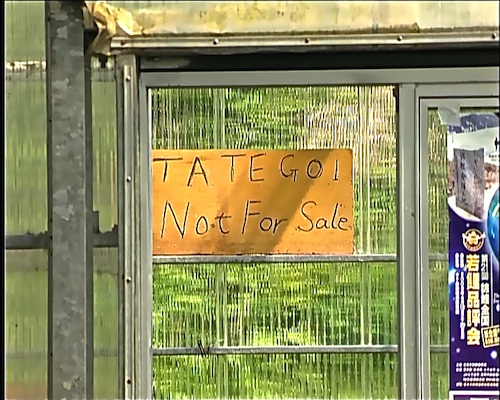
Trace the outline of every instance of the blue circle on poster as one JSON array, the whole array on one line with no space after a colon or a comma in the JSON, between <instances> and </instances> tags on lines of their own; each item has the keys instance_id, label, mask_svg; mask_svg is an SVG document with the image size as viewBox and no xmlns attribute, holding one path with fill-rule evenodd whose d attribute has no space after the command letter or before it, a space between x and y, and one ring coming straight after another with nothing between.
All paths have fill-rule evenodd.
<instances>
[{"instance_id":1,"label":"blue circle on poster","mask_svg":"<svg viewBox=\"0 0 500 400\"><path fill-rule=\"evenodd\" d=\"M499 259L499 207L499 189L497 189L495 194L492 199L488 211L487 224L488 238L490 245L497 260Z\"/></svg>"}]
</instances>

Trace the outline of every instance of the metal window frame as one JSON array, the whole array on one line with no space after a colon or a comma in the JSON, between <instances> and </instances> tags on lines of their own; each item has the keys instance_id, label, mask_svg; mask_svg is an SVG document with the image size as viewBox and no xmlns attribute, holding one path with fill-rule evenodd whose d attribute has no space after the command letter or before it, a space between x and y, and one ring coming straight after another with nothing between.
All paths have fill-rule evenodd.
<instances>
[{"instance_id":1,"label":"metal window frame","mask_svg":"<svg viewBox=\"0 0 500 400\"><path fill-rule=\"evenodd\" d=\"M400 97L398 147L398 179L405 184L398 183L398 216L398 255L401 263L398 269L399 279L398 295L399 319L400 371L400 399L431 399L430 386L430 352L434 346L430 346L429 289L429 262L433 258L429 253L429 244L427 239L429 230L428 193L428 112L431 107L438 107L440 101L454 99L466 107L494 107L498 102L498 79L489 83L460 83L412 85L400 85Z\"/></svg>"},{"instance_id":2,"label":"metal window frame","mask_svg":"<svg viewBox=\"0 0 500 400\"><path fill-rule=\"evenodd\" d=\"M415 215L418 205L418 195L415 190L417 177L416 175L415 156L417 152L416 139L413 133L416 118L415 91L415 84L404 84L399 86L398 100L397 157L397 229L398 287L397 291L398 303L398 363L399 385L399 398L405 400L420 399L417 389L418 383L418 356L415 344L417 340L417 332L415 328L421 322L416 320L416 307L418 303L416 283L416 277L418 269L416 242L419 236L415 219Z\"/></svg>"},{"instance_id":3,"label":"metal window frame","mask_svg":"<svg viewBox=\"0 0 500 400\"><path fill-rule=\"evenodd\" d=\"M196 256L153 256L153 264L181 264L204 263L235 263L239 264L244 263L313 263L362 263L366 262L389 263L397 261L397 254L388 254L378 253L368 254L359 253L361 254L343 255L277 255L257 254L249 255L217 256L210 255ZM448 257L447 254L433 254L429 256L431 261L447 261Z\"/></svg>"},{"instance_id":4,"label":"metal window frame","mask_svg":"<svg viewBox=\"0 0 500 400\"><path fill-rule=\"evenodd\" d=\"M119 286L120 319L119 324L119 345L122 350L119 359L119 370L120 380L119 397L125 399L152 398L152 318L151 314L152 304L152 239L150 198L151 178L151 144L149 135L140 135L140 132L148 131L147 120L139 117L147 115L148 101L139 91L139 76L136 57L131 55L117 57L116 79L117 83L117 128L118 212L119 274L122 280Z\"/></svg>"},{"instance_id":5,"label":"metal window frame","mask_svg":"<svg viewBox=\"0 0 500 400\"><path fill-rule=\"evenodd\" d=\"M128 51L140 54L151 52L158 54L174 54L189 51L196 51L200 53L219 53L230 48L233 54L246 52L250 49L257 51L268 51L295 52L302 48L306 48L310 51L333 48L342 49L359 49L364 50L377 48L388 49L398 49L412 47L423 47L427 49L440 49L444 48L489 45L498 43L498 36L493 27L479 27L473 32L460 30L453 32L425 32L413 33L409 32L369 33L363 33L353 34L349 32L322 33L284 34L275 31L270 34L249 34L234 32L229 35L220 34L208 35L204 33L177 35L121 36L113 37L111 41L111 50L118 52Z\"/></svg>"},{"instance_id":6,"label":"metal window frame","mask_svg":"<svg viewBox=\"0 0 500 400\"><path fill-rule=\"evenodd\" d=\"M266 86L270 87L285 86L360 85L393 85L412 84L419 85L424 84L467 83L498 82L499 68L491 67L481 67L479 68L440 68L418 69L391 69L369 70L365 69L349 70L270 71L247 71L243 72L235 71L213 72L178 72L166 70L159 72L141 72L141 80L144 87L164 88L175 87L225 87Z\"/></svg>"},{"instance_id":7,"label":"metal window frame","mask_svg":"<svg viewBox=\"0 0 500 400\"><path fill-rule=\"evenodd\" d=\"M122 293L124 308L120 325L122 334L125 357L122 363L124 398L151 398L152 390L152 270L153 266L151 222L151 141L150 88L201 87L358 85L399 85L398 106L399 111L397 143L398 165L398 253L396 257L398 268L398 319L400 326L398 350L400 399L427 399L430 377L428 363L430 347L427 336L420 340L420 325L428 332L428 312L422 312L423 299L428 298L428 286L425 282L424 264L428 262L428 252L421 240L427 226L424 220L426 216L421 199L426 190L422 185L422 155L419 156L420 137L419 98L426 93L442 96L453 95L463 83L480 91L491 90L491 83L498 85L498 68L480 68L380 70L213 72L141 72L135 56L118 56L121 64L118 82L118 124L119 151L118 155L119 187L120 264L124 280ZM194 256L169 258L168 262L180 263L199 262L243 262L238 258ZM286 258L255 255L248 258L248 262L283 262ZM237 351L250 352L254 350L224 348L212 351L224 353ZM349 349L331 348L330 352L357 351L354 347ZM269 348L260 351L281 352L288 349ZM363 255L355 255L351 261L365 261ZM432 346L435 351L446 351L446 346ZM323 260L312 260L330 262L335 261L334 256ZM155 354L168 349L155 349ZM192 352L188 348L177 351ZM307 261L303 258L292 261Z\"/></svg>"}]
</instances>

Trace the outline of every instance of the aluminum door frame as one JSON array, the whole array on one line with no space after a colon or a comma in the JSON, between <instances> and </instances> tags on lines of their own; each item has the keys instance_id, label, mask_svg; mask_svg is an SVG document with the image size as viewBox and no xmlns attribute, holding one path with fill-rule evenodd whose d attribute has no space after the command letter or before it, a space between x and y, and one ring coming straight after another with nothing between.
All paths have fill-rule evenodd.
<instances>
[{"instance_id":1,"label":"aluminum door frame","mask_svg":"<svg viewBox=\"0 0 500 400\"><path fill-rule=\"evenodd\" d=\"M459 84L437 85L423 85L418 87L415 92L415 97L418 108L418 117L415 130L418 142L416 146L419 150L417 160L418 166L416 170L420 205L417 215L418 228L420 232L419 249L417 253L419 270L416 276L420 302L418 309L420 316L421 325L417 327L418 341L418 365L420 369L418 376L422 378L418 383L419 388L422 399L431 399L430 386L430 301L429 296L430 292L429 245L428 237L429 231L429 211L428 182L429 166L428 121L429 111L451 102L458 103L461 108L499 108L499 83L486 84Z\"/></svg>"},{"instance_id":2,"label":"aluminum door frame","mask_svg":"<svg viewBox=\"0 0 500 400\"><path fill-rule=\"evenodd\" d=\"M151 101L148 88L247 86L392 85L399 85L398 106L397 165L398 263L399 379L399 399L428 399L430 375L428 364L428 335L419 340L421 326L428 327L428 313L422 312L422 305L428 298L428 288L422 285L424 249L421 236L426 225L422 223L426 215L419 200L423 192L422 175L418 172L422 162L419 150L422 140L420 136L419 101L420 97L453 95L460 85L492 92L492 83L498 94L498 68L479 68L383 70L212 72L178 72L172 71L140 72L138 59L134 56L119 56L117 60L117 81L119 230L119 244L120 272L123 278L120 299L122 310L120 324L120 374L123 399L152 398L152 271L153 259L152 254L151 153ZM203 263L202 256L196 259Z\"/></svg>"}]
</instances>

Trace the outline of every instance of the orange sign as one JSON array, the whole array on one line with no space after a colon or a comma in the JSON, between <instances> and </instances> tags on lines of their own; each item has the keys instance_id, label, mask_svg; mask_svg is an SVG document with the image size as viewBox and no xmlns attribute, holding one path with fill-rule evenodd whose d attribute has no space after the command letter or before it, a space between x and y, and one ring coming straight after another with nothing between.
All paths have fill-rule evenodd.
<instances>
[{"instance_id":1,"label":"orange sign","mask_svg":"<svg viewBox=\"0 0 500 400\"><path fill-rule=\"evenodd\" d=\"M153 255L229 255L252 254L353 254L353 210L352 151L348 149L328 150L153 150Z\"/></svg>"}]
</instances>

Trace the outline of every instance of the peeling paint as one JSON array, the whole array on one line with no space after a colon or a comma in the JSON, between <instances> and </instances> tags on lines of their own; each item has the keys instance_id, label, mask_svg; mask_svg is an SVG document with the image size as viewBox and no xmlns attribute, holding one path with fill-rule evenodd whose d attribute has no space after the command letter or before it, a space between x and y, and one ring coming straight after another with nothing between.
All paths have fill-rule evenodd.
<instances>
[{"instance_id":1,"label":"peeling paint","mask_svg":"<svg viewBox=\"0 0 500 400\"><path fill-rule=\"evenodd\" d=\"M77 132L71 131L69 134L72 139L77 139L79 137L79 133ZM75 112L77 111L75 108Z\"/></svg>"},{"instance_id":2,"label":"peeling paint","mask_svg":"<svg viewBox=\"0 0 500 400\"><path fill-rule=\"evenodd\" d=\"M59 21L67 21L68 19L67 15L65 14L60 14L58 15L54 15L53 18L54 20Z\"/></svg>"},{"instance_id":3,"label":"peeling paint","mask_svg":"<svg viewBox=\"0 0 500 400\"><path fill-rule=\"evenodd\" d=\"M56 34L57 32L57 37L67 39L68 37L67 33L68 31L66 26L63 27L58 29L57 28Z\"/></svg>"},{"instance_id":4,"label":"peeling paint","mask_svg":"<svg viewBox=\"0 0 500 400\"><path fill-rule=\"evenodd\" d=\"M68 221L71 219L69 218L73 216L73 211L72 206L68 206L64 205L56 206L56 204L53 208L55 214L59 216L61 218L66 221Z\"/></svg>"},{"instance_id":5,"label":"peeling paint","mask_svg":"<svg viewBox=\"0 0 500 400\"><path fill-rule=\"evenodd\" d=\"M79 57L83 56L83 51L80 51L70 50L69 53L70 56Z\"/></svg>"},{"instance_id":6,"label":"peeling paint","mask_svg":"<svg viewBox=\"0 0 500 400\"><path fill-rule=\"evenodd\" d=\"M63 382L63 385L64 389L69 390L67 391L71 390L72 385L71 382L65 381L67 382Z\"/></svg>"},{"instance_id":7,"label":"peeling paint","mask_svg":"<svg viewBox=\"0 0 500 400\"><path fill-rule=\"evenodd\" d=\"M58 90L59 91L66 91L68 87L69 81L69 80L67 77L66 79L58 81L55 81L53 84L54 89Z\"/></svg>"},{"instance_id":8,"label":"peeling paint","mask_svg":"<svg viewBox=\"0 0 500 400\"><path fill-rule=\"evenodd\" d=\"M66 190L60 190L53 194L53 196L54 202L58 203L62 203L66 204L68 201L68 194Z\"/></svg>"}]
</instances>

